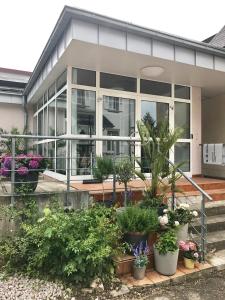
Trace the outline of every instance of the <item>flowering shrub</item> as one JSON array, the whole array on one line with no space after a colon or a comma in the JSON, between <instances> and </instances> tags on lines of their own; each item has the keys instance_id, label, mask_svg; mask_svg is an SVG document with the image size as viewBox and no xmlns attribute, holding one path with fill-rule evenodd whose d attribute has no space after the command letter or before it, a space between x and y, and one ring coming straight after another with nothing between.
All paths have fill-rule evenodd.
<instances>
[{"instance_id":1,"label":"flowering shrub","mask_svg":"<svg viewBox=\"0 0 225 300\"><path fill-rule=\"evenodd\" d=\"M183 256L186 258L190 259L195 260L195 261L200 259L200 256L198 246L195 242L191 241L180 241L179 243L179 247L183 252Z\"/></svg>"},{"instance_id":2,"label":"flowering shrub","mask_svg":"<svg viewBox=\"0 0 225 300\"><path fill-rule=\"evenodd\" d=\"M47 159L46 159L41 156L37 154L20 154L15 157L15 170L17 174L21 176L25 176L30 172L40 172L46 169L48 165L48 163ZM8 155L6 155L0 158L0 175L8 177L11 173L12 160L12 156Z\"/></svg>"},{"instance_id":3,"label":"flowering shrub","mask_svg":"<svg viewBox=\"0 0 225 300\"><path fill-rule=\"evenodd\" d=\"M187 204L181 204L175 208L175 210L171 211L173 210L164 209L163 214L164 212L163 216L159 216L159 222L162 227L170 227L174 228L180 225L182 225L190 223L193 219L194 218L198 216L198 212L196 211L191 211L189 205Z\"/></svg>"},{"instance_id":4,"label":"flowering shrub","mask_svg":"<svg viewBox=\"0 0 225 300\"><path fill-rule=\"evenodd\" d=\"M144 244L142 241L138 246L133 248L133 253L135 257L134 266L138 268L141 268L147 266L148 262L148 258L147 255L149 252L149 247L147 246L147 242Z\"/></svg>"}]
</instances>

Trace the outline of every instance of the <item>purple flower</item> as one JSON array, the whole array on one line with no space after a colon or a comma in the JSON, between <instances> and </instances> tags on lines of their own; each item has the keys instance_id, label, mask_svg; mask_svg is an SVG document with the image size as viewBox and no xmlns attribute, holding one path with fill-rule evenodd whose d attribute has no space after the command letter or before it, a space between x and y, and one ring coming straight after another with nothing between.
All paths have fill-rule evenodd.
<instances>
[{"instance_id":1,"label":"purple flower","mask_svg":"<svg viewBox=\"0 0 225 300\"><path fill-rule=\"evenodd\" d=\"M4 167L0 169L0 175L3 176L9 176L10 174L10 170Z\"/></svg>"},{"instance_id":2,"label":"purple flower","mask_svg":"<svg viewBox=\"0 0 225 300\"><path fill-rule=\"evenodd\" d=\"M17 169L17 173L22 176L23 176L27 175L29 171L27 167L25 167L21 166L21 167Z\"/></svg>"},{"instance_id":3,"label":"purple flower","mask_svg":"<svg viewBox=\"0 0 225 300\"><path fill-rule=\"evenodd\" d=\"M33 159L31 160L35 160L40 163L43 159L43 157L41 155L37 154L29 154L26 156Z\"/></svg>"},{"instance_id":4,"label":"purple flower","mask_svg":"<svg viewBox=\"0 0 225 300\"><path fill-rule=\"evenodd\" d=\"M20 154L16 156L16 160L18 161L26 159L28 157L24 154Z\"/></svg>"},{"instance_id":5,"label":"purple flower","mask_svg":"<svg viewBox=\"0 0 225 300\"><path fill-rule=\"evenodd\" d=\"M6 157L5 157L3 165L6 169L11 169L11 167L12 157L8 156Z\"/></svg>"},{"instance_id":6,"label":"purple flower","mask_svg":"<svg viewBox=\"0 0 225 300\"><path fill-rule=\"evenodd\" d=\"M29 168L32 169L38 169L39 165L39 162L36 160L31 160L29 163Z\"/></svg>"}]
</instances>

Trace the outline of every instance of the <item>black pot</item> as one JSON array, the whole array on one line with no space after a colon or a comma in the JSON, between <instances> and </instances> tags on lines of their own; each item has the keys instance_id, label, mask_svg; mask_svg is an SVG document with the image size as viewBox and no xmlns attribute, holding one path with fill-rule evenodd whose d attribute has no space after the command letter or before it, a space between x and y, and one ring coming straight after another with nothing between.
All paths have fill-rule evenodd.
<instances>
[{"instance_id":1,"label":"black pot","mask_svg":"<svg viewBox=\"0 0 225 300\"><path fill-rule=\"evenodd\" d=\"M83 184L91 184L102 183L102 181L97 179L85 179L84 181L83 179Z\"/></svg>"},{"instance_id":2,"label":"black pot","mask_svg":"<svg viewBox=\"0 0 225 300\"><path fill-rule=\"evenodd\" d=\"M38 179L39 173L37 172L29 172L27 175L23 176L19 175L16 171L15 174L15 191L16 193L25 192L29 192L31 193L35 191L37 187L38 183Z\"/></svg>"},{"instance_id":3,"label":"black pot","mask_svg":"<svg viewBox=\"0 0 225 300\"><path fill-rule=\"evenodd\" d=\"M168 209L168 205L166 204L161 204L158 208L158 216L163 216L164 215L163 211L165 210L163 209Z\"/></svg>"},{"instance_id":4,"label":"black pot","mask_svg":"<svg viewBox=\"0 0 225 300\"><path fill-rule=\"evenodd\" d=\"M142 242L145 246L146 242L147 244L148 234L146 234L138 232L129 232L125 234L124 233L124 238L123 236L124 242L128 243L131 247L136 247Z\"/></svg>"}]
</instances>

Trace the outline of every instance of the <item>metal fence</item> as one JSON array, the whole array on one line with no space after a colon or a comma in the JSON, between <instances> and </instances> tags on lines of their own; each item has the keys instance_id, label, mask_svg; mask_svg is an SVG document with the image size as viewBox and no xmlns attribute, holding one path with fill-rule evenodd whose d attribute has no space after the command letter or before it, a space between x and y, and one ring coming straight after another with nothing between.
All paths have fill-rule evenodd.
<instances>
[{"instance_id":1,"label":"metal fence","mask_svg":"<svg viewBox=\"0 0 225 300\"><path fill-rule=\"evenodd\" d=\"M77 135L69 136L61 136L57 137L49 136L20 135L2 134L1 139L7 139L11 151L10 158L10 167L9 182L11 189L10 194L11 200L11 204L14 205L17 196L16 187L18 183L17 178L16 163L18 163L18 158L16 150L17 141L23 139L25 142L25 146L27 149L31 148L34 153L42 152L40 153L43 157L49 159L52 163L52 164L48 171L54 171L57 176L55 177L57 182L61 181L65 184L65 188L64 192L67 194L72 190L75 183L81 182L81 178L78 176L73 176L74 173L82 176L89 174L91 178L96 157L93 145L97 142L109 143L108 145L111 150L110 155L114 164L120 159L124 159L124 154L117 150L118 143L127 143L127 149L129 149L126 154L134 159L135 153L134 149L137 144L140 148L140 139L132 137L127 138L107 136L99 138L97 137ZM207 231L205 207L205 203L212 200L210 196L180 169L178 168L175 170L200 192L201 196L200 211L200 231L194 226L192 226L193 231L200 240L200 244L203 258L205 261L205 257L207 242ZM74 155L73 150L73 144L77 145L78 143L86 145L92 150L87 154L80 156ZM116 197L116 174L112 174L110 178L112 183L112 200L115 201ZM49 155L50 151L44 149L45 145L50 146L52 142L55 145L53 155ZM84 163L83 164L82 172L78 172L77 161L79 159L83 159ZM63 151L57 153L56 143L60 142L63 147ZM176 195L172 190L172 202L176 202ZM166 158L169 165L176 167L170 160ZM63 161L63 168L58 168L59 163L58 162ZM29 170L37 172L43 170L36 168ZM52 182L51 178L45 179L42 182Z\"/></svg>"}]
</instances>

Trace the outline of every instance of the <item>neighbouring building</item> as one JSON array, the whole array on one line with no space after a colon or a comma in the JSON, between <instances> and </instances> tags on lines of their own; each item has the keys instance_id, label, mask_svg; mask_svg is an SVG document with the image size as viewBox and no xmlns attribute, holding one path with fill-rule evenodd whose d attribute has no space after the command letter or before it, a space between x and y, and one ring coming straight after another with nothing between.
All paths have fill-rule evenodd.
<instances>
[{"instance_id":1,"label":"neighbouring building","mask_svg":"<svg viewBox=\"0 0 225 300\"><path fill-rule=\"evenodd\" d=\"M95 136L100 138L106 136L115 137L119 136L128 137L137 135L136 121L150 116L153 121L168 120L170 128L180 127L184 129L182 137L170 153L170 159L175 162L186 161L183 170L190 176L202 174L204 169L207 176L211 174L207 166L202 165L202 143L225 143L225 37L224 30L202 42L198 42L132 24L90 12L65 6L29 80L21 97L17 99L19 103L11 104L14 112L13 104L18 106L18 122L24 125L23 103L29 116L29 128L34 134L49 136L65 136L80 135L84 137ZM90 142L81 140L72 142L71 151L73 157L71 175L77 178L91 177L90 160L96 155L135 155L141 158L141 149L139 145L133 146L126 142L117 141L114 145L111 141ZM66 146L64 141L41 140L37 147L39 153L56 158L53 171L49 175L60 173L65 177L66 171ZM222 166L216 167L213 176L225 176L225 172Z\"/></svg>"}]
</instances>

